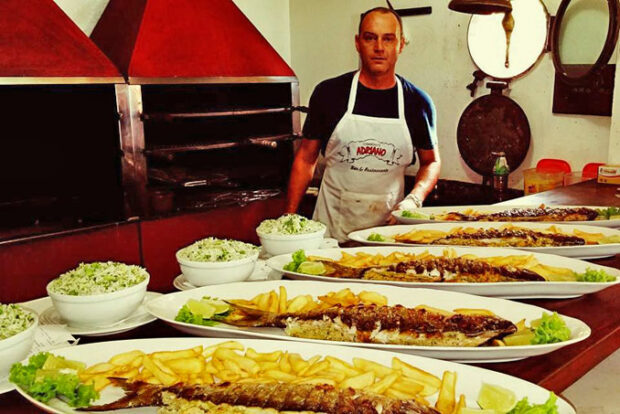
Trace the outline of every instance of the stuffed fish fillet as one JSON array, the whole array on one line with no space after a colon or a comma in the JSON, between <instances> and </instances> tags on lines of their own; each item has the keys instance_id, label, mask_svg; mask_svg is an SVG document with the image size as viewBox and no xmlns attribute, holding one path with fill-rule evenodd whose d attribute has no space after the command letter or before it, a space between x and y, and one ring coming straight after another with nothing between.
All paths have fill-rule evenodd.
<instances>
[{"instance_id":1,"label":"stuffed fish fillet","mask_svg":"<svg viewBox=\"0 0 620 414\"><path fill-rule=\"evenodd\" d=\"M225 404L232 406L270 408L279 411L305 411L340 414L358 413L363 414L439 414L435 409L421 404L414 400L400 400L384 396L367 393L352 389L338 389L330 385L288 384L284 383L257 384L249 383L237 384L225 383L214 385L187 386L179 384L168 387L140 382L128 383L122 379L114 379L115 383L126 389L126 396L112 403L84 408L83 411L101 411L150 406L159 406L175 404L178 400L208 402L218 405ZM231 409L230 412L244 412Z\"/></svg>"},{"instance_id":2,"label":"stuffed fish fillet","mask_svg":"<svg viewBox=\"0 0 620 414\"><path fill-rule=\"evenodd\" d=\"M428 257L420 259L410 260L387 266L379 266L359 268L344 266L335 262L325 261L320 261L326 267L326 272L321 275L325 276L343 278L416 282L506 282L533 281L546 281L543 277L537 273L524 268L518 268L511 266L497 266L489 264L483 259L474 259L438 257Z\"/></svg>"},{"instance_id":3,"label":"stuffed fish fillet","mask_svg":"<svg viewBox=\"0 0 620 414\"><path fill-rule=\"evenodd\" d=\"M538 208L516 208L489 214L465 214L457 212L452 212L436 215L435 218L439 220L456 221L555 221L590 221L594 220L599 216L596 210L584 207L578 208L552 208L540 207Z\"/></svg>"},{"instance_id":4,"label":"stuffed fish fillet","mask_svg":"<svg viewBox=\"0 0 620 414\"><path fill-rule=\"evenodd\" d=\"M246 311L241 307L235 308L229 318L222 322L240 326L265 327L277 327L284 328L286 334L296 337L349 342L433 346L448 346L475 347L518 331L512 322L498 317L479 314L440 313L424 308L407 308L401 305L385 306L358 304L351 306L335 306L325 309L319 309L301 313L290 313L276 314L257 311Z\"/></svg>"},{"instance_id":5,"label":"stuffed fish fillet","mask_svg":"<svg viewBox=\"0 0 620 414\"><path fill-rule=\"evenodd\" d=\"M586 244L586 241L580 237L555 233L549 233L521 228L506 228L504 229L481 229L474 232L458 231L428 242L421 243L407 239L406 235L394 237L396 241L413 244L450 245L479 246L498 247L544 247L567 246L581 246Z\"/></svg>"}]
</instances>

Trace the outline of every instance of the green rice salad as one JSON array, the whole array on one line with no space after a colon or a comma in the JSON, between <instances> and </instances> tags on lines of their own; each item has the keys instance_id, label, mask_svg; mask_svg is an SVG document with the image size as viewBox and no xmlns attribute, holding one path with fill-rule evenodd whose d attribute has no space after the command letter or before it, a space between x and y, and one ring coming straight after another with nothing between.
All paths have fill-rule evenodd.
<instances>
[{"instance_id":1,"label":"green rice salad","mask_svg":"<svg viewBox=\"0 0 620 414\"><path fill-rule=\"evenodd\" d=\"M29 312L18 306L13 304L0 304L0 340L6 339L15 335L27 329L32 326L35 320L34 316Z\"/></svg>"},{"instance_id":2,"label":"green rice salad","mask_svg":"<svg viewBox=\"0 0 620 414\"><path fill-rule=\"evenodd\" d=\"M282 235L290 235L314 233L325 230L326 227L323 223L309 219L300 215L294 214L286 214L276 219L263 220L257 229L257 232L265 234Z\"/></svg>"},{"instance_id":3,"label":"green rice salad","mask_svg":"<svg viewBox=\"0 0 620 414\"><path fill-rule=\"evenodd\" d=\"M106 262L81 263L78 267L67 272L52 281L49 285L50 292L61 294L76 296L83 296L110 293L122 290L131 287L140 283L147 279L149 275L145 269L139 266L109 261Z\"/></svg>"},{"instance_id":4,"label":"green rice salad","mask_svg":"<svg viewBox=\"0 0 620 414\"><path fill-rule=\"evenodd\" d=\"M256 255L259 251L259 247L253 245L249 243L233 240L210 237L198 241L178 251L178 257L185 260L201 262L225 262L243 259Z\"/></svg>"}]
</instances>

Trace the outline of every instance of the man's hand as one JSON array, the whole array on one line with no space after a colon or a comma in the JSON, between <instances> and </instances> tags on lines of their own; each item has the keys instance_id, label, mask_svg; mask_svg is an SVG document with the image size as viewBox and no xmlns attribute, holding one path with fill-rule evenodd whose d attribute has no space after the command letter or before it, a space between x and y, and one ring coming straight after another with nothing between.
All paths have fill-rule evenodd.
<instances>
[{"instance_id":1,"label":"man's hand","mask_svg":"<svg viewBox=\"0 0 620 414\"><path fill-rule=\"evenodd\" d=\"M321 140L302 139L301 144L295 156L291 171L287 194L287 200L285 208L285 213L296 213L311 180L313 176L319 154L321 147Z\"/></svg>"}]
</instances>

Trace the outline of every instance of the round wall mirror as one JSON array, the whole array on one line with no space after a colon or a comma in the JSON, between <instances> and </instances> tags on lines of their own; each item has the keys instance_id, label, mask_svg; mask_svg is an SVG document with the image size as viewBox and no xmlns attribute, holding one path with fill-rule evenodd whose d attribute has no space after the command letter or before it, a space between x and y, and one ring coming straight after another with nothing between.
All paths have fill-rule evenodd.
<instances>
[{"instance_id":1,"label":"round wall mirror","mask_svg":"<svg viewBox=\"0 0 620 414\"><path fill-rule=\"evenodd\" d=\"M618 33L618 0L563 0L559 6L552 30L552 55L557 74L567 83L575 83L590 76L607 64L614 51Z\"/></svg>"},{"instance_id":2,"label":"round wall mirror","mask_svg":"<svg viewBox=\"0 0 620 414\"><path fill-rule=\"evenodd\" d=\"M539 0L511 0L513 10L511 15L500 13L488 15L473 15L470 21L468 31L468 46L471 57L478 68L488 75L496 79L507 80L520 76L530 70L541 57L545 49L549 27L549 16L543 3Z\"/></svg>"}]
</instances>

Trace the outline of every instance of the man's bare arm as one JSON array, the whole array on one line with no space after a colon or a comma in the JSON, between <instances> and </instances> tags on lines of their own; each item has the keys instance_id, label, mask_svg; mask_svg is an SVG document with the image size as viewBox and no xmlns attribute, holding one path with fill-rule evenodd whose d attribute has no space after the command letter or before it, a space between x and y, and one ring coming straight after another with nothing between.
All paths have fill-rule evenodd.
<instances>
[{"instance_id":1,"label":"man's bare arm","mask_svg":"<svg viewBox=\"0 0 620 414\"><path fill-rule=\"evenodd\" d=\"M313 176L322 143L321 140L302 139L301 145L296 153L292 168L288 187L287 198L285 213L296 213Z\"/></svg>"},{"instance_id":2,"label":"man's bare arm","mask_svg":"<svg viewBox=\"0 0 620 414\"><path fill-rule=\"evenodd\" d=\"M441 166L441 162L439 152L437 148L431 150L417 149L420 166L416 176L416 181L411 193L419 198L422 202L434 188L438 180Z\"/></svg>"}]
</instances>

